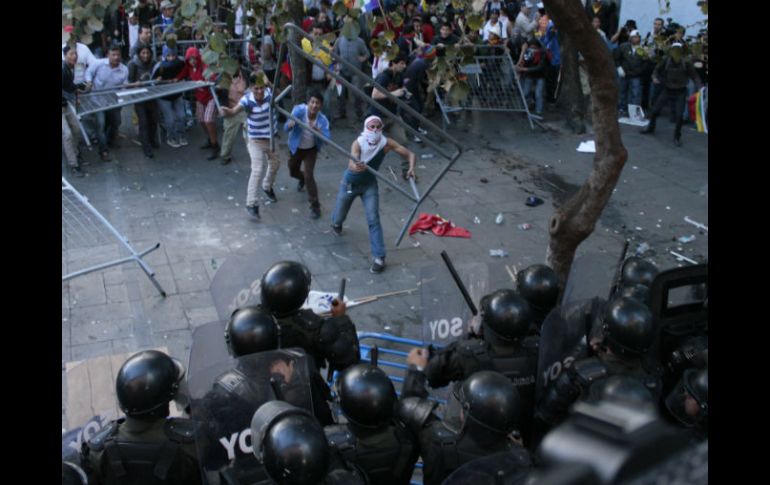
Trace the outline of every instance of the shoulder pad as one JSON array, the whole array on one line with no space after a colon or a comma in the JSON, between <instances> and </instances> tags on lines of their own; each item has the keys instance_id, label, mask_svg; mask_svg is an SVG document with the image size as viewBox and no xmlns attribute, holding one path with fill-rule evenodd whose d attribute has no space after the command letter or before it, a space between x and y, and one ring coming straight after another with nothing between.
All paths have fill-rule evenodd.
<instances>
[{"instance_id":1,"label":"shoulder pad","mask_svg":"<svg viewBox=\"0 0 770 485\"><path fill-rule=\"evenodd\" d=\"M432 441L437 442L441 442L446 444L458 441L458 436L455 432L450 429L442 422L438 422L430 428L431 432L430 436Z\"/></svg>"},{"instance_id":2,"label":"shoulder pad","mask_svg":"<svg viewBox=\"0 0 770 485\"><path fill-rule=\"evenodd\" d=\"M596 358L591 358L589 359L585 359L575 362L572 367L574 373L583 384L589 384L608 376L608 368L602 361Z\"/></svg>"},{"instance_id":3,"label":"shoulder pad","mask_svg":"<svg viewBox=\"0 0 770 485\"><path fill-rule=\"evenodd\" d=\"M420 431L437 405L437 403L427 399L415 397L410 397L399 400L397 406L396 417L409 428L416 432Z\"/></svg>"},{"instance_id":4,"label":"shoulder pad","mask_svg":"<svg viewBox=\"0 0 770 485\"><path fill-rule=\"evenodd\" d=\"M329 425L324 427L324 431L329 445L338 450L343 452L347 450L355 447L355 437L348 427L344 425L336 424L338 425Z\"/></svg>"},{"instance_id":5,"label":"shoulder pad","mask_svg":"<svg viewBox=\"0 0 770 485\"><path fill-rule=\"evenodd\" d=\"M300 320L307 325L312 328L320 327L324 320L319 316L310 310L300 310L293 318L297 320Z\"/></svg>"},{"instance_id":6,"label":"shoulder pad","mask_svg":"<svg viewBox=\"0 0 770 485\"><path fill-rule=\"evenodd\" d=\"M193 443L195 439L195 424L192 420L184 418L170 418L166 420L164 427L164 431L167 437L173 441L184 444Z\"/></svg>"},{"instance_id":7,"label":"shoulder pad","mask_svg":"<svg viewBox=\"0 0 770 485\"><path fill-rule=\"evenodd\" d=\"M105 427L99 431L89 440L88 445L89 448L95 451L101 451L104 447L105 442L111 437L116 436L120 424L124 420L119 420L117 421L112 421Z\"/></svg>"}]
</instances>

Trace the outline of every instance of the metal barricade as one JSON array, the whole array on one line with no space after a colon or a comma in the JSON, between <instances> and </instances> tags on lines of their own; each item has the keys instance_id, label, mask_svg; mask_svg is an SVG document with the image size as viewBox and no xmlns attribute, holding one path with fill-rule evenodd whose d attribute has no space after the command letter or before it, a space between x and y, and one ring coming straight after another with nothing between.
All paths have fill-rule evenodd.
<instances>
[{"instance_id":1,"label":"metal barricade","mask_svg":"<svg viewBox=\"0 0 770 485\"><path fill-rule=\"evenodd\" d=\"M531 128L534 129L534 123L539 117L530 113L516 69L509 54L502 49L491 46L476 47L476 52L473 63L461 66L460 71L467 76L467 81L471 88L468 96L463 102L457 103L452 101L444 90L439 87L434 90L436 101L441 111L444 128L451 123L448 113L464 111L511 112L521 112L526 114Z\"/></svg>"},{"instance_id":2,"label":"metal barricade","mask_svg":"<svg viewBox=\"0 0 770 485\"><path fill-rule=\"evenodd\" d=\"M317 47L335 61L345 66L353 73L385 94L387 98L397 106L399 112L393 113L342 76L339 72L325 65L303 49L298 43L287 41L281 44L277 63L279 67L287 57L289 49L321 69L350 91L353 95L362 99L369 105L378 109L384 116L403 128L413 136L419 137L425 145L434 150L438 156L446 159L448 163L441 168L424 193L420 193L413 178L409 179L412 193L391 181L388 177L366 165L366 170L382 182L411 201L414 205L401 230L395 244L400 244L419 207L443 177L459 158L463 151L462 144L399 98L392 95L388 90L355 66L322 44ZM271 111L275 110L292 120L300 126L309 130L347 158L360 162L360 159L344 148L280 106L280 101L291 92L292 86L290 85L279 94L271 98ZM312 41L312 37L299 27L291 23L286 23L283 28L288 32L294 32L299 39L306 38ZM428 128L429 136L423 135L403 120L404 115L412 117L422 126ZM278 87L282 74L278 68L273 85ZM438 135L442 142L436 142L430 139L431 135ZM274 135L271 131L270 147L274 147ZM450 146L454 151L448 150Z\"/></svg>"},{"instance_id":3,"label":"metal barricade","mask_svg":"<svg viewBox=\"0 0 770 485\"><path fill-rule=\"evenodd\" d=\"M63 282L75 277L125 263L136 262L164 298L167 294L156 279L153 271L141 258L160 247L160 242L143 251L138 252L131 246L126 238L115 229L105 217L91 205L87 198L78 192L66 179L62 177L62 251L77 248L87 249L96 246L114 243L113 237L129 252L129 256L99 264L65 274L61 277Z\"/></svg>"}]
</instances>

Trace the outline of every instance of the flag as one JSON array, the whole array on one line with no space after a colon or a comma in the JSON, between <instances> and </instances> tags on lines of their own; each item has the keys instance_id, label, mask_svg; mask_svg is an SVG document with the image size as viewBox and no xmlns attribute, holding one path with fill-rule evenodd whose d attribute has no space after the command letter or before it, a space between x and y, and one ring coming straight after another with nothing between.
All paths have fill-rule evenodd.
<instances>
[{"instance_id":1,"label":"flag","mask_svg":"<svg viewBox=\"0 0 770 485\"><path fill-rule=\"evenodd\" d=\"M365 12L369 13L378 8L379 6L378 0L357 0L357 7L362 8Z\"/></svg>"}]
</instances>

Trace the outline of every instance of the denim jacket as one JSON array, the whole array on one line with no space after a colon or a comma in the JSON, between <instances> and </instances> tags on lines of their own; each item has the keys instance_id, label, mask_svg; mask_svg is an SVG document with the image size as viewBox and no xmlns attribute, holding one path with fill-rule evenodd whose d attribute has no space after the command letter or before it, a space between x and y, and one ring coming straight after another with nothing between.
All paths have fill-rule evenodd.
<instances>
[{"instance_id":1,"label":"denim jacket","mask_svg":"<svg viewBox=\"0 0 770 485\"><path fill-rule=\"evenodd\" d=\"M292 129L288 128L288 122L292 120L288 120L284 125L284 131L289 132L288 143L289 150L292 154L296 153L300 143L302 134L303 127L297 123ZM327 118L319 111L316 122L316 127L325 137L330 138L329 122ZM301 120L305 120L307 108L307 104L299 104L294 107L292 111L292 115ZM315 136L316 148L320 150L323 143L321 137Z\"/></svg>"}]
</instances>

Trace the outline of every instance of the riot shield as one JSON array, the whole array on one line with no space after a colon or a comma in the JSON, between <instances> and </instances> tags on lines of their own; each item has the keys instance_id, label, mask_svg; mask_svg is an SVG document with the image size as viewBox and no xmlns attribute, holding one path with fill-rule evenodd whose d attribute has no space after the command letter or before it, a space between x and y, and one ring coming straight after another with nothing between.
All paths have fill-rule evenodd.
<instances>
[{"instance_id":1,"label":"riot shield","mask_svg":"<svg viewBox=\"0 0 770 485\"><path fill-rule=\"evenodd\" d=\"M487 484L506 485L516 485L523 484L532 467L532 461L526 449L516 447L511 449L475 459L459 467L444 480L443 485Z\"/></svg>"},{"instance_id":2,"label":"riot shield","mask_svg":"<svg viewBox=\"0 0 770 485\"><path fill-rule=\"evenodd\" d=\"M469 308L446 266L438 264L422 268L420 274L421 280L420 291L423 316L422 341L443 346L459 339L468 334L472 315ZM505 271L500 265L489 265L485 263L463 263L455 265L458 273L476 306L484 295L501 288L512 288L514 283Z\"/></svg>"},{"instance_id":3,"label":"riot shield","mask_svg":"<svg viewBox=\"0 0 770 485\"><path fill-rule=\"evenodd\" d=\"M199 432L196 441L199 460L208 484L230 483L253 483L267 478L253 453L251 439L251 420L255 411L265 402L279 398L291 404L314 412L311 394L309 357L300 349L283 349L252 354L217 363L190 375L189 386L191 401L191 418L199 424Z\"/></svg>"},{"instance_id":4,"label":"riot shield","mask_svg":"<svg viewBox=\"0 0 770 485\"><path fill-rule=\"evenodd\" d=\"M81 426L68 430L62 434L62 461L68 461L74 463L80 463L79 458L79 454L81 450L82 444L87 442L96 435L99 431L110 423L111 419L104 415L97 415L92 417Z\"/></svg>"},{"instance_id":5,"label":"riot shield","mask_svg":"<svg viewBox=\"0 0 770 485\"><path fill-rule=\"evenodd\" d=\"M617 269L618 262L616 258L609 254L593 253L587 253L575 258L571 266L561 301L561 305L567 305L573 302L590 299L596 297L608 298Z\"/></svg>"},{"instance_id":6,"label":"riot shield","mask_svg":"<svg viewBox=\"0 0 770 485\"><path fill-rule=\"evenodd\" d=\"M271 256L267 258L256 255L230 254L224 264L218 269L211 282L210 291L219 317L223 322L227 321L234 310L250 305L256 305L260 303L260 281L263 274L276 260Z\"/></svg>"},{"instance_id":7,"label":"riot shield","mask_svg":"<svg viewBox=\"0 0 770 485\"><path fill-rule=\"evenodd\" d=\"M582 357L576 350L585 338L586 345L592 336L596 326L594 315L600 302L597 298L573 302L554 308L548 315L542 324L538 357L538 370L535 389L535 402L539 402L549 384L554 382L565 368L570 366L575 359Z\"/></svg>"},{"instance_id":8,"label":"riot shield","mask_svg":"<svg viewBox=\"0 0 770 485\"><path fill-rule=\"evenodd\" d=\"M193 331L193 336L187 370L189 378L198 372L219 363L232 361L232 357L228 351L224 336L225 328L225 323L218 321L213 321L197 327Z\"/></svg>"}]
</instances>

